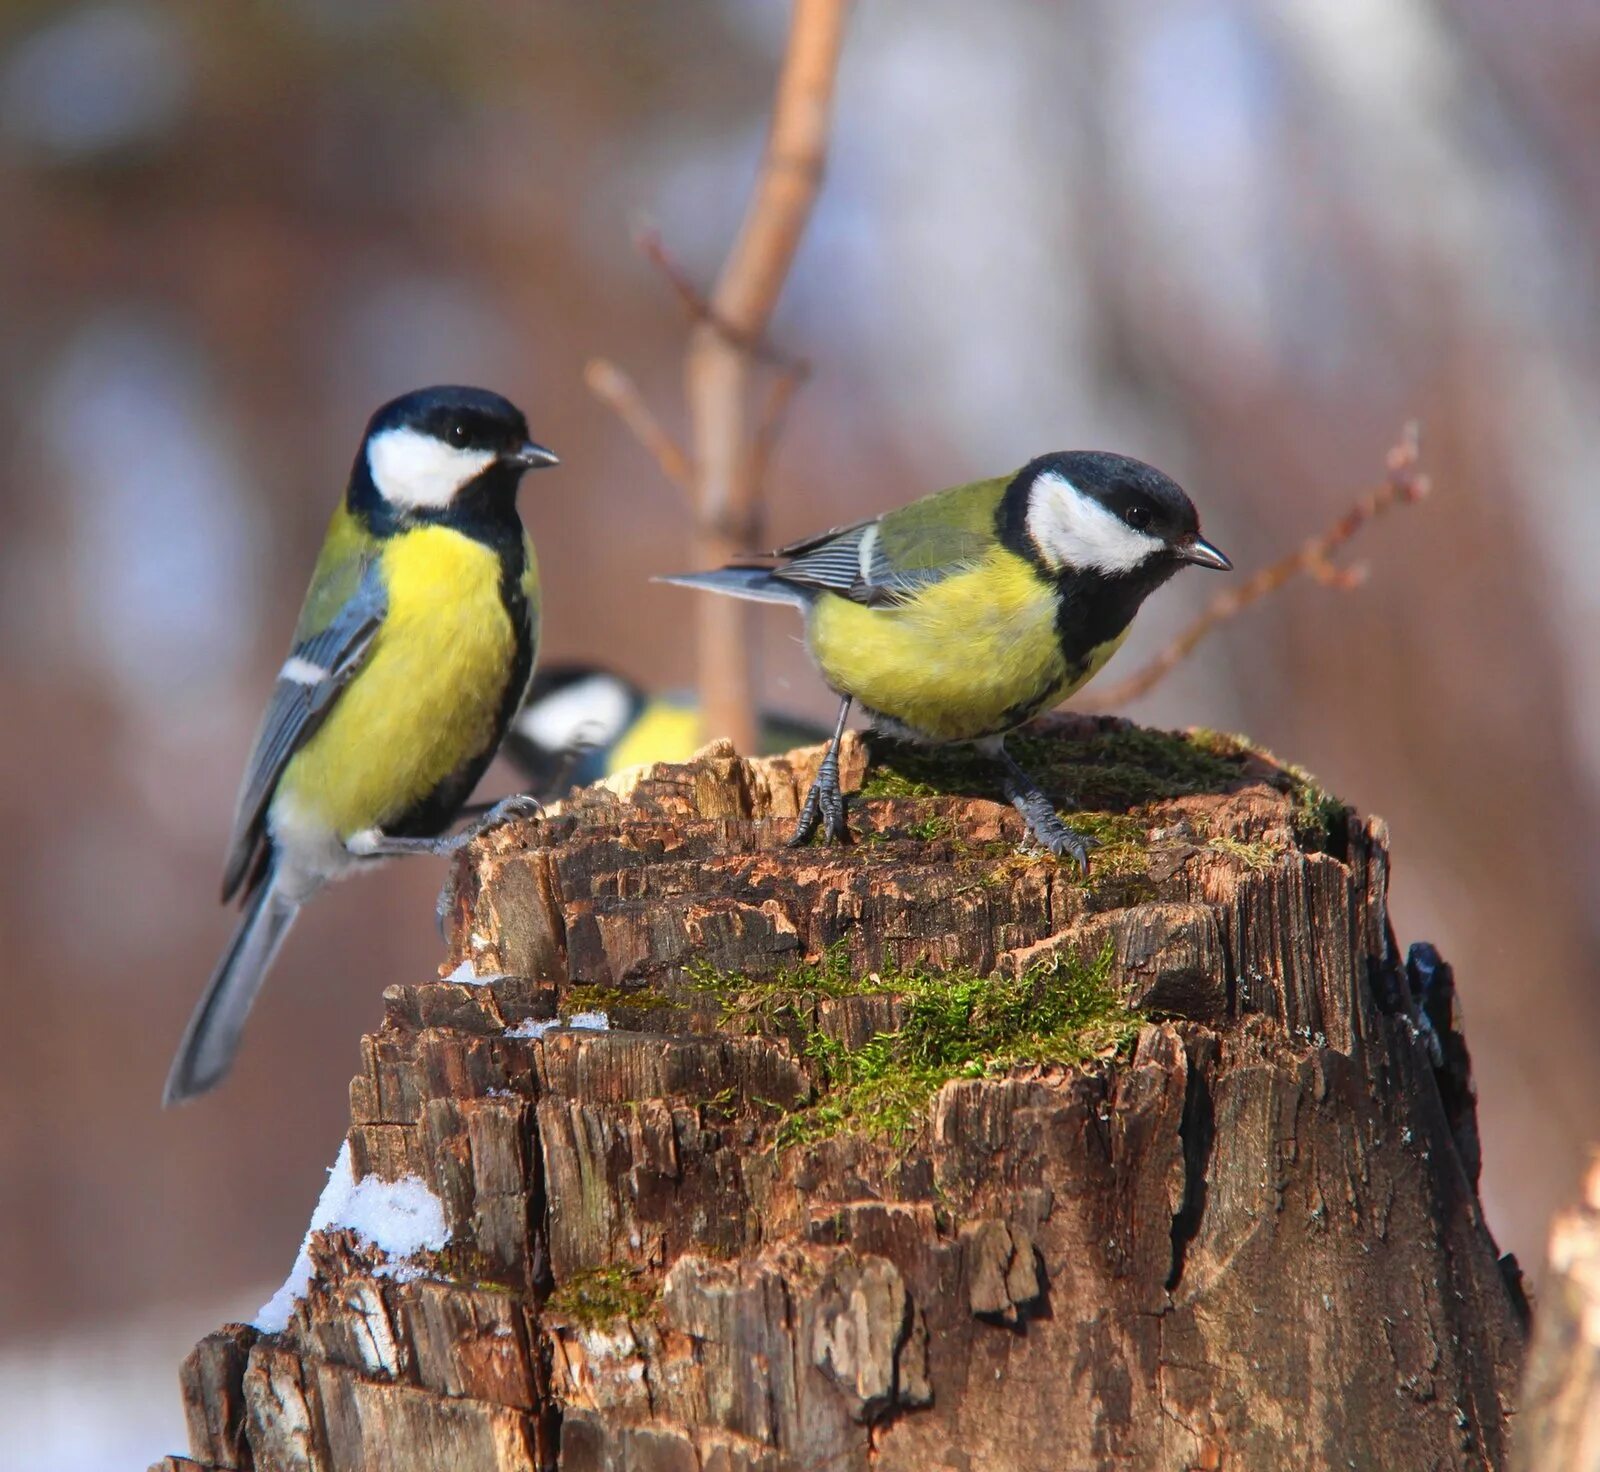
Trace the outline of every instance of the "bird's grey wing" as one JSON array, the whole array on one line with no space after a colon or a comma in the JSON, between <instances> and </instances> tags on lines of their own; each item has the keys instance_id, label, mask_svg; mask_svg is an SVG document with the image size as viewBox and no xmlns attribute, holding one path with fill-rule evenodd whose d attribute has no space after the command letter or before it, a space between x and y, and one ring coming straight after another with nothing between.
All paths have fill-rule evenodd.
<instances>
[{"instance_id":1,"label":"bird's grey wing","mask_svg":"<svg viewBox=\"0 0 1600 1472\"><path fill-rule=\"evenodd\" d=\"M972 568L999 543L998 516L1008 477L956 486L891 512L780 547L767 558L734 564L715 572L663 579L746 598L803 603L823 590L871 607L905 602L920 590Z\"/></svg>"},{"instance_id":2,"label":"bird's grey wing","mask_svg":"<svg viewBox=\"0 0 1600 1472\"><path fill-rule=\"evenodd\" d=\"M962 487L801 545L771 572L779 582L827 590L869 607L902 603L924 588L972 568L995 542L992 514L986 504L970 507L972 488Z\"/></svg>"},{"instance_id":3,"label":"bird's grey wing","mask_svg":"<svg viewBox=\"0 0 1600 1472\"><path fill-rule=\"evenodd\" d=\"M871 607L903 601L920 588L947 575L945 568L896 567L883 551L879 519L875 518L792 546L773 555L786 558L770 572L779 583L831 592Z\"/></svg>"},{"instance_id":4,"label":"bird's grey wing","mask_svg":"<svg viewBox=\"0 0 1600 1472\"><path fill-rule=\"evenodd\" d=\"M863 519L857 522L831 528L827 530L787 544L776 549L768 555L773 559L792 559L821 548L839 539L851 536L876 523L880 518L876 516Z\"/></svg>"},{"instance_id":5,"label":"bird's grey wing","mask_svg":"<svg viewBox=\"0 0 1600 1472\"><path fill-rule=\"evenodd\" d=\"M223 883L223 900L229 899L244 884L264 840L264 815L285 767L316 730L346 686L363 664L387 610L387 596L378 564L371 556L363 556L349 572L352 591L323 619L308 631L303 620L292 651L280 670L240 790Z\"/></svg>"}]
</instances>

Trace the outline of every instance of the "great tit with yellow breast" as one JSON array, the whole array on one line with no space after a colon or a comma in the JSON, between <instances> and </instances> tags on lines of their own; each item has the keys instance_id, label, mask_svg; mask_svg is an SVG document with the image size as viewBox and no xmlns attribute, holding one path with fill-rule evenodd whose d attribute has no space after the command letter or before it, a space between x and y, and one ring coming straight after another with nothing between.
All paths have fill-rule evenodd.
<instances>
[{"instance_id":1,"label":"great tit with yellow breast","mask_svg":"<svg viewBox=\"0 0 1600 1472\"><path fill-rule=\"evenodd\" d=\"M509 798L466 832L445 836L496 750L530 682L539 636L539 583L534 551L516 512L516 491L525 470L557 464L554 454L531 441L524 415L504 398L480 388L434 387L399 397L373 414L313 573L288 658L280 669L240 791L222 886L223 900L240 895L244 916L190 1020L165 1086L168 1105L215 1087L232 1063L249 1009L298 909L324 884L375 858L406 853L448 854L477 833L534 804Z\"/></svg>"},{"instance_id":2,"label":"great tit with yellow breast","mask_svg":"<svg viewBox=\"0 0 1600 1472\"><path fill-rule=\"evenodd\" d=\"M749 599L795 605L805 613L807 647L841 704L832 738L790 843L806 843L820 827L828 839L848 838L837 751L853 701L859 700L879 728L904 739L933 743L972 742L998 761L1006 795L1022 815L1031 836L1057 857L1068 853L1086 870L1091 840L1066 826L1045 794L1005 750L1005 734L1083 687L1118 649L1142 601L1185 564L1229 571L1230 561L1200 535L1197 511L1179 485L1147 464L1108 452L1061 452L1035 458L1014 474L948 489L893 512L780 548L766 558L661 580Z\"/></svg>"},{"instance_id":3,"label":"great tit with yellow breast","mask_svg":"<svg viewBox=\"0 0 1600 1472\"><path fill-rule=\"evenodd\" d=\"M599 666L581 663L559 663L538 669L524 705L506 734L501 753L518 768L533 795L544 801L558 799L569 787L587 785L629 767L658 762L686 762L706 742L701 714L691 694L682 691L653 695L624 676ZM828 732L804 721L768 711L761 714L761 750L769 755L825 740Z\"/></svg>"}]
</instances>

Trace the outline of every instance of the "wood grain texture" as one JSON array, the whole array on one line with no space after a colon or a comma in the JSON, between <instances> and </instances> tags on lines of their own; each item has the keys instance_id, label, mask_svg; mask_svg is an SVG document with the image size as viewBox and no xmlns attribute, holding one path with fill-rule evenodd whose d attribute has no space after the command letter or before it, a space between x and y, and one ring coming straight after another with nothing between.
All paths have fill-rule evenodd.
<instances>
[{"instance_id":1,"label":"wood grain texture","mask_svg":"<svg viewBox=\"0 0 1600 1472\"><path fill-rule=\"evenodd\" d=\"M1264 755L1232 748L1188 791L1121 805L1136 836L1086 884L1053 862L1011 852L1022 833L1012 810L975 792L856 800L851 848L790 851L781 846L819 751L748 763L715 746L689 765L648 769L578 794L543 821L495 831L460 862L452 883L449 970L468 957L488 984L393 987L350 1094L355 1174L420 1175L444 1204L451 1242L399 1280L347 1231L317 1237L313 1287L280 1336L233 1327L202 1342L183 1373L198 1468L786 1472L793 1470L1503 1468L1525 1332L1525 1305L1480 1216L1471 1087L1448 968L1397 956L1385 914L1388 856L1383 826L1341 812L1308 842L1298 785ZM1097 953L1109 945L1118 991L1150 1014L1129 1048L1083 1067L1032 1064L946 1082L906 1135L836 1132L779 1149L773 1136L819 1089L815 1061L763 1015L731 1017L684 968L699 963L760 978L839 946L859 971L921 961L1016 976L1054 952ZM905 1006L891 994L809 998L814 1027L852 1047L901 1024ZM1068 756L1130 732L1122 723L1060 718L1048 728ZM600 1006L613 1027L516 1037L529 1021ZM847 791L861 783L867 749L851 737L843 764Z\"/></svg>"}]
</instances>

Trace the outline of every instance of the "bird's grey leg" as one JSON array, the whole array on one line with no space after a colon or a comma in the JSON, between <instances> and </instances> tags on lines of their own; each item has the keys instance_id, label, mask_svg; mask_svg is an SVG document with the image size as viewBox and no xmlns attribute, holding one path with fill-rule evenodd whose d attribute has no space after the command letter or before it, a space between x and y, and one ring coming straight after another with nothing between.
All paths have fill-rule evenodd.
<instances>
[{"instance_id":1,"label":"bird's grey leg","mask_svg":"<svg viewBox=\"0 0 1600 1472\"><path fill-rule=\"evenodd\" d=\"M842 701L832 738L805 800L793 834L787 844L792 847L805 844L821 826L826 840L844 842L849 840L844 796L840 789L838 759L839 748L853 698L847 695Z\"/></svg>"},{"instance_id":2,"label":"bird's grey leg","mask_svg":"<svg viewBox=\"0 0 1600 1472\"><path fill-rule=\"evenodd\" d=\"M447 857L459 851L481 835L510 820L538 816L543 810L540 804L529 795L514 795L496 803L456 833L432 837L403 837L386 834L378 829L363 830L351 836L346 845L349 852L359 857L388 857L417 854Z\"/></svg>"},{"instance_id":3,"label":"bird's grey leg","mask_svg":"<svg viewBox=\"0 0 1600 1472\"><path fill-rule=\"evenodd\" d=\"M983 749L1000 762L1003 771L1005 796L1023 817L1030 836L1055 856L1071 855L1083 873L1088 872L1088 854L1097 841L1070 828L1061 820L1049 798L1006 750L1002 740L984 744Z\"/></svg>"}]
</instances>

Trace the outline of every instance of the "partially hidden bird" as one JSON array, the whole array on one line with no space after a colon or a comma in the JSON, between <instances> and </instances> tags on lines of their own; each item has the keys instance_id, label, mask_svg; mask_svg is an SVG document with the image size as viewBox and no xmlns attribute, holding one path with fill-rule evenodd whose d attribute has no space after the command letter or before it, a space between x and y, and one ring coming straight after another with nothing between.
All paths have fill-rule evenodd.
<instances>
[{"instance_id":1,"label":"partially hidden bird","mask_svg":"<svg viewBox=\"0 0 1600 1472\"><path fill-rule=\"evenodd\" d=\"M1005 796L1020 811L1030 836L1056 856L1070 855L1085 870L1093 841L1063 823L1050 799L1006 750L1005 734L1081 689L1119 648L1145 598L1186 565L1229 571L1230 559L1201 536L1197 512L1186 493L1167 475L1133 458L1105 452L1057 452L1034 458L1014 474L956 486L891 512L782 547L773 553L705 572L664 577L661 581L800 608L805 618L805 644L828 686L841 698L836 725L790 842L848 839L845 802L839 786L838 749L853 702L860 702L877 728L899 738L924 743L972 743L995 759Z\"/></svg>"},{"instance_id":2,"label":"partially hidden bird","mask_svg":"<svg viewBox=\"0 0 1600 1472\"><path fill-rule=\"evenodd\" d=\"M590 784L629 767L658 762L686 762L706 741L701 713L690 692L653 693L618 672L587 662L543 664L535 675L524 704L506 734L502 751L528 784L528 791L543 801L558 800L570 787ZM806 721L773 712L762 712L760 727L761 752L775 754L826 739L827 733Z\"/></svg>"},{"instance_id":3,"label":"partially hidden bird","mask_svg":"<svg viewBox=\"0 0 1600 1472\"><path fill-rule=\"evenodd\" d=\"M244 913L188 1024L165 1086L167 1105L191 1098L219 1084L233 1062L248 1012L298 910L324 885L373 860L399 854L452 852L480 831L537 806L524 797L497 803L465 830L449 834L524 697L536 660L540 619L538 564L515 505L524 472L558 463L554 454L531 440L525 416L505 398L483 389L442 385L406 394L374 412L316 563L287 658L279 670L240 789L222 884L223 901L239 896Z\"/></svg>"}]
</instances>

